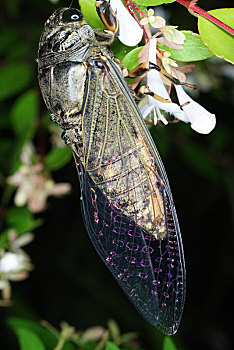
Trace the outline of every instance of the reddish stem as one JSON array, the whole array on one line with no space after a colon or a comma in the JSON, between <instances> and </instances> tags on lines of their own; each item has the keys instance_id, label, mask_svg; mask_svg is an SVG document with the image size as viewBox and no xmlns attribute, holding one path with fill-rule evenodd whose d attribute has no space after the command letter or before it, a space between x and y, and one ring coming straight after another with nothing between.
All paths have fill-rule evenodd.
<instances>
[{"instance_id":1,"label":"reddish stem","mask_svg":"<svg viewBox=\"0 0 234 350\"><path fill-rule=\"evenodd\" d=\"M131 13L132 14L139 25L143 30L144 40L146 42L150 41L149 40L148 36L144 27L140 23L140 21L137 15L134 10L136 10L141 16L142 17L147 17L145 13L140 10L137 6L130 1L126 0L124 0L125 2L125 4L128 9L129 13Z\"/></svg>"},{"instance_id":2,"label":"reddish stem","mask_svg":"<svg viewBox=\"0 0 234 350\"><path fill-rule=\"evenodd\" d=\"M188 0L177 0L175 1L186 7L191 13L195 15L198 14L204 17L210 21L223 29L229 33L233 35L234 35L234 29L224 23L208 13L204 10L197 6L196 3L197 0L190 1Z\"/></svg>"},{"instance_id":3,"label":"reddish stem","mask_svg":"<svg viewBox=\"0 0 234 350\"><path fill-rule=\"evenodd\" d=\"M133 3L127 0L128 1L125 1L127 7L129 5L137 11L141 16L142 17L147 17L147 15L142 11Z\"/></svg>"}]
</instances>

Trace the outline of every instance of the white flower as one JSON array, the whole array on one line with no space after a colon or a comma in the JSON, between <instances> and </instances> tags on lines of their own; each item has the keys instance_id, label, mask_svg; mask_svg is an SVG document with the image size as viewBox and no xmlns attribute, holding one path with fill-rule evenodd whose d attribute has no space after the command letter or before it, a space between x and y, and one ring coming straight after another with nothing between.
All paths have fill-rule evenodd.
<instances>
[{"instance_id":1,"label":"white flower","mask_svg":"<svg viewBox=\"0 0 234 350\"><path fill-rule=\"evenodd\" d=\"M172 54L166 51L164 51L163 54L162 59L162 63L166 71L170 74L171 74L171 66L174 67L178 67L177 63L169 57L172 56L170 55Z\"/></svg>"},{"instance_id":2,"label":"white flower","mask_svg":"<svg viewBox=\"0 0 234 350\"><path fill-rule=\"evenodd\" d=\"M113 10L116 14L117 18L119 22L119 40L124 44L128 46L136 46L141 40L143 35L143 31L142 29L137 22L130 14L126 8L124 6L121 1L122 0L110 0L110 5Z\"/></svg>"},{"instance_id":3,"label":"white flower","mask_svg":"<svg viewBox=\"0 0 234 350\"><path fill-rule=\"evenodd\" d=\"M154 124L157 124L157 119L161 120L165 124L169 123L160 112L160 110L163 110L174 115L174 117L178 119L187 123L190 122L191 124L191 128L196 131L203 134L207 134L211 132L214 128L216 124L216 120L215 115L210 113L204 108L197 103L188 96L180 85L175 85L175 87L180 105L174 103L170 103L162 102L150 96L147 97L148 101L142 108L141 106L141 112L144 119L148 118L153 116ZM147 82L149 89L159 96L171 101L166 89L161 79L159 72L155 70L150 70L147 75ZM149 62L156 64L156 38L154 38L150 41L149 56ZM181 110L181 106L183 106Z\"/></svg>"},{"instance_id":4,"label":"white flower","mask_svg":"<svg viewBox=\"0 0 234 350\"><path fill-rule=\"evenodd\" d=\"M160 109L170 113L176 116L177 119L182 119L178 117L184 113L176 103L168 103L162 102L157 100L151 96L147 96L148 103L141 108L141 112L144 119L150 114L153 113L154 117L154 123L157 124L157 118L163 121L164 125L168 123L164 117L160 112ZM160 74L157 70L153 69L148 72L147 77L147 84L150 90L151 90L156 94L170 101L171 100L163 83L161 79ZM157 41L155 37L150 41L149 56L149 62L156 64L156 47Z\"/></svg>"},{"instance_id":5,"label":"white flower","mask_svg":"<svg viewBox=\"0 0 234 350\"><path fill-rule=\"evenodd\" d=\"M33 238L33 233L26 233L22 235L17 237L17 234L15 230L12 229L8 231L8 236L9 240L8 244L7 251L3 250L0 251L0 289L2 292L2 296L3 300L0 300L0 305L7 305L10 299L11 295L11 288L10 281L19 281L23 280L28 277L29 271L31 271L33 267L31 263L30 257L20 247L31 242Z\"/></svg>"},{"instance_id":6,"label":"white flower","mask_svg":"<svg viewBox=\"0 0 234 350\"><path fill-rule=\"evenodd\" d=\"M183 105L184 116L182 116L186 118L180 120L191 123L191 128L198 132L199 133L203 134L207 134L211 132L214 128L216 124L216 119L215 115L209 112L203 107L196 102L189 96L186 94L182 87L182 86L175 85L176 90L178 99L180 104L182 105L187 102L190 102L184 106Z\"/></svg>"},{"instance_id":7,"label":"white flower","mask_svg":"<svg viewBox=\"0 0 234 350\"><path fill-rule=\"evenodd\" d=\"M7 274L16 273L22 270L24 270L27 266L29 261L28 257L23 254L21 253L23 252L14 253L10 252L6 252L0 260L0 274Z\"/></svg>"},{"instance_id":8,"label":"white flower","mask_svg":"<svg viewBox=\"0 0 234 350\"><path fill-rule=\"evenodd\" d=\"M166 23L165 19L160 16L154 16L154 10L151 8L148 10L147 17L142 18L140 22L141 25L148 25L148 24L155 28L159 28L164 27Z\"/></svg>"},{"instance_id":9,"label":"white flower","mask_svg":"<svg viewBox=\"0 0 234 350\"><path fill-rule=\"evenodd\" d=\"M186 38L186 36L180 31L176 29L178 27L176 26L165 26L160 30L162 31L165 38L167 40L171 42L178 43L176 44L181 44L183 45Z\"/></svg>"},{"instance_id":10,"label":"white flower","mask_svg":"<svg viewBox=\"0 0 234 350\"><path fill-rule=\"evenodd\" d=\"M60 183L56 184L50 177L50 174L46 173L43 164L41 163L32 164L31 159L32 153L28 152L29 147L25 147L27 148L22 151L21 159L23 163L20 167L17 172L12 175L13 176L8 177L7 182L12 185L17 187L17 188L14 200L16 206L22 206L26 204L31 211L35 213L41 212L46 209L46 203L48 196L52 195L55 196L61 196L70 192L71 187L70 184L64 183Z\"/></svg>"}]
</instances>

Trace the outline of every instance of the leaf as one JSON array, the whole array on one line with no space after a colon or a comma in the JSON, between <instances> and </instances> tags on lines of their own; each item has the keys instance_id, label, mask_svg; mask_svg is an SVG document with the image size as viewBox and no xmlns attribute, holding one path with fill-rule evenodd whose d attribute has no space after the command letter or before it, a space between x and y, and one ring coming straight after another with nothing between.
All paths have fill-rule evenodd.
<instances>
[{"instance_id":1,"label":"leaf","mask_svg":"<svg viewBox=\"0 0 234 350\"><path fill-rule=\"evenodd\" d=\"M11 115L11 120L12 126L16 134L25 138L23 139L30 138L35 127L35 119L39 111L39 101L38 94L34 90L30 90L25 93L18 98L12 108Z\"/></svg>"},{"instance_id":2,"label":"leaf","mask_svg":"<svg viewBox=\"0 0 234 350\"><path fill-rule=\"evenodd\" d=\"M139 5L148 6L157 6L163 4L171 3L175 1L176 0L136 0L135 3Z\"/></svg>"},{"instance_id":3,"label":"leaf","mask_svg":"<svg viewBox=\"0 0 234 350\"><path fill-rule=\"evenodd\" d=\"M43 343L37 335L27 329L23 328L18 328L14 330L18 338L20 345L20 350L45 350L45 347Z\"/></svg>"},{"instance_id":4,"label":"leaf","mask_svg":"<svg viewBox=\"0 0 234 350\"><path fill-rule=\"evenodd\" d=\"M48 170L53 171L57 170L61 168L66 164L69 162L72 157L72 153L70 148L66 146L62 147L59 147L50 151L47 155L45 160Z\"/></svg>"},{"instance_id":5,"label":"leaf","mask_svg":"<svg viewBox=\"0 0 234 350\"><path fill-rule=\"evenodd\" d=\"M40 219L35 219L33 215L29 210L27 207L12 207L7 210L5 218L6 222L6 223L9 228L13 228L19 233L17 234L22 234L26 232L31 231L40 226L43 222L43 220L39 218Z\"/></svg>"},{"instance_id":6,"label":"leaf","mask_svg":"<svg viewBox=\"0 0 234 350\"><path fill-rule=\"evenodd\" d=\"M122 62L125 67L129 70L133 69L139 65L139 60L138 56L143 47L141 46L136 48L131 51L124 57Z\"/></svg>"},{"instance_id":7,"label":"leaf","mask_svg":"<svg viewBox=\"0 0 234 350\"><path fill-rule=\"evenodd\" d=\"M108 341L109 342L106 342L105 350L120 350L119 347L112 342Z\"/></svg>"},{"instance_id":8,"label":"leaf","mask_svg":"<svg viewBox=\"0 0 234 350\"><path fill-rule=\"evenodd\" d=\"M48 328L42 325L38 322L21 318L15 317L11 317L7 319L7 323L14 332L17 333L18 328L22 328L34 334L42 341L44 345L43 349L50 350L55 348L58 342L59 338L59 331L56 330L51 327L51 330ZM74 350L77 348L70 342L66 342L63 347L62 350ZM34 348L27 348L27 350L38 350L37 346Z\"/></svg>"},{"instance_id":9,"label":"leaf","mask_svg":"<svg viewBox=\"0 0 234 350\"><path fill-rule=\"evenodd\" d=\"M201 36L202 40L209 48L214 54L234 64L234 39L233 35L232 35L206 19L200 16L198 20L198 29ZM212 15L231 27L234 28L234 8L219 9L208 11L208 13Z\"/></svg>"},{"instance_id":10,"label":"leaf","mask_svg":"<svg viewBox=\"0 0 234 350\"><path fill-rule=\"evenodd\" d=\"M81 10L82 14L83 14L85 19L90 26L95 29L107 29L102 22L99 17L97 13L95 4L95 0L80 0L79 3Z\"/></svg>"},{"instance_id":11,"label":"leaf","mask_svg":"<svg viewBox=\"0 0 234 350\"><path fill-rule=\"evenodd\" d=\"M13 28L9 27L10 28L4 28L4 32L3 29L0 33L0 43L1 51L3 54L7 54L9 50L11 50L14 45L18 40L19 42L19 37L18 32L16 32Z\"/></svg>"},{"instance_id":12,"label":"leaf","mask_svg":"<svg viewBox=\"0 0 234 350\"><path fill-rule=\"evenodd\" d=\"M171 337L166 336L164 339L163 346L163 350L177 350Z\"/></svg>"},{"instance_id":13,"label":"leaf","mask_svg":"<svg viewBox=\"0 0 234 350\"><path fill-rule=\"evenodd\" d=\"M114 56L121 61L122 61L125 56L132 50L132 47L122 44L118 38L115 38L113 43L112 43L110 47L112 52L113 52Z\"/></svg>"},{"instance_id":14,"label":"leaf","mask_svg":"<svg viewBox=\"0 0 234 350\"><path fill-rule=\"evenodd\" d=\"M46 349L49 350L54 349L59 339L46 328L41 325L37 322L30 320L23 319L15 317L12 317L7 319L7 323L14 332L16 333L19 328L27 329L28 331L33 333L39 338L43 341L44 344ZM37 350L37 348L33 348L32 350Z\"/></svg>"},{"instance_id":15,"label":"leaf","mask_svg":"<svg viewBox=\"0 0 234 350\"><path fill-rule=\"evenodd\" d=\"M158 44L158 46L162 49L167 51L171 53L171 54L170 58L183 62L200 61L208 58L214 56L212 52L205 46L200 37L198 33L194 33L191 31L182 31L182 33L186 36L186 40L184 42L184 49L182 50L178 50L172 49L164 45Z\"/></svg>"},{"instance_id":16,"label":"leaf","mask_svg":"<svg viewBox=\"0 0 234 350\"><path fill-rule=\"evenodd\" d=\"M10 63L3 65L0 69L0 100L3 100L16 94L25 89L30 83L32 79L32 73L30 67L24 63Z\"/></svg>"}]
</instances>

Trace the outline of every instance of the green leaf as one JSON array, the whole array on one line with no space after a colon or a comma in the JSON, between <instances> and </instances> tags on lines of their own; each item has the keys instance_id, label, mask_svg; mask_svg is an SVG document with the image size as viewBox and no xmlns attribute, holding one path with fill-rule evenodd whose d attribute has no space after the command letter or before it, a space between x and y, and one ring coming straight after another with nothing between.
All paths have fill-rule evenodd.
<instances>
[{"instance_id":1,"label":"green leaf","mask_svg":"<svg viewBox=\"0 0 234 350\"><path fill-rule=\"evenodd\" d=\"M24 63L19 63L15 62L17 63L10 63L3 65L0 69L0 100L3 100L16 94L25 89L30 83L32 79L32 73L30 67Z\"/></svg>"},{"instance_id":2,"label":"green leaf","mask_svg":"<svg viewBox=\"0 0 234 350\"><path fill-rule=\"evenodd\" d=\"M38 114L39 110L39 101L38 94L34 90L30 90L25 93L18 98L12 108L11 114L11 118L12 126L16 134L25 138L23 139L30 138L35 127L35 120Z\"/></svg>"},{"instance_id":3,"label":"green leaf","mask_svg":"<svg viewBox=\"0 0 234 350\"><path fill-rule=\"evenodd\" d=\"M23 328L18 328L14 330L18 338L20 345L20 350L45 350L45 347L43 343L37 335L27 329Z\"/></svg>"},{"instance_id":4,"label":"green leaf","mask_svg":"<svg viewBox=\"0 0 234 350\"><path fill-rule=\"evenodd\" d=\"M85 19L90 26L95 29L106 29L106 28L100 19L97 13L95 5L95 0L79 0L79 2L82 14L83 14Z\"/></svg>"},{"instance_id":5,"label":"green leaf","mask_svg":"<svg viewBox=\"0 0 234 350\"><path fill-rule=\"evenodd\" d=\"M52 150L47 154L46 159L46 165L48 169L48 170L53 171L57 170L61 168L66 164L69 162L72 157L72 153L70 148L66 146L62 147L60 147Z\"/></svg>"},{"instance_id":6,"label":"green leaf","mask_svg":"<svg viewBox=\"0 0 234 350\"><path fill-rule=\"evenodd\" d=\"M7 323L14 332L16 333L18 328L23 328L35 334L38 338L42 340L46 350L50 350L55 348L58 342L59 338L59 331L56 330L51 327L51 329L46 327L42 325L38 322L30 320L14 317L12 317L7 319ZM63 347L62 350L74 350L77 348L70 342L66 342ZM34 347L36 348L32 348L32 350L38 350L38 348ZM27 350L31 350L29 347Z\"/></svg>"},{"instance_id":7,"label":"green leaf","mask_svg":"<svg viewBox=\"0 0 234 350\"><path fill-rule=\"evenodd\" d=\"M160 5L174 2L176 0L135 0L135 3L139 5L148 6L156 6Z\"/></svg>"},{"instance_id":8,"label":"green leaf","mask_svg":"<svg viewBox=\"0 0 234 350\"><path fill-rule=\"evenodd\" d=\"M177 350L177 348L175 346L171 337L166 336L164 339L163 346L163 350Z\"/></svg>"},{"instance_id":9,"label":"green leaf","mask_svg":"<svg viewBox=\"0 0 234 350\"><path fill-rule=\"evenodd\" d=\"M198 20L198 29L201 36L202 40L209 48L214 54L234 64L234 39L233 35L232 35L206 19L200 16ZM218 9L207 12L212 15L231 27L234 28L234 8Z\"/></svg>"},{"instance_id":10,"label":"green leaf","mask_svg":"<svg viewBox=\"0 0 234 350\"><path fill-rule=\"evenodd\" d=\"M7 323L14 332L17 332L17 329L22 328L26 329L31 332L37 335L42 340L45 345L46 349L50 350L55 348L56 345L58 341L58 337L57 337L49 331L49 330L38 323L34 321L30 320L23 319L15 317L12 317L7 319ZM58 335L59 337L59 332ZM37 349L36 347L35 350Z\"/></svg>"},{"instance_id":11,"label":"green leaf","mask_svg":"<svg viewBox=\"0 0 234 350\"><path fill-rule=\"evenodd\" d=\"M115 38L113 43L112 43L110 47L113 54L114 54L115 58L119 59L121 62L125 56L132 50L132 47L122 44L118 38Z\"/></svg>"},{"instance_id":12,"label":"green leaf","mask_svg":"<svg viewBox=\"0 0 234 350\"><path fill-rule=\"evenodd\" d=\"M124 58L122 62L125 67L129 70L133 69L139 65L139 60L138 56L143 47L142 46L137 48L136 48L129 52Z\"/></svg>"},{"instance_id":13,"label":"green leaf","mask_svg":"<svg viewBox=\"0 0 234 350\"><path fill-rule=\"evenodd\" d=\"M158 44L159 47L171 53L171 54L170 58L183 62L200 61L208 58L214 56L212 52L205 46L200 37L198 33L194 33L191 31L182 31L182 32L186 37L186 39L184 43L184 49L182 50L178 50L172 49L164 45Z\"/></svg>"},{"instance_id":14,"label":"green leaf","mask_svg":"<svg viewBox=\"0 0 234 350\"><path fill-rule=\"evenodd\" d=\"M14 45L18 40L19 42L19 37L18 32L16 32L13 28L9 27L10 28L4 28L4 32L3 29L0 33L0 41L1 53L6 54L7 54L9 50L11 50Z\"/></svg>"},{"instance_id":15,"label":"green leaf","mask_svg":"<svg viewBox=\"0 0 234 350\"><path fill-rule=\"evenodd\" d=\"M105 350L120 350L119 347L112 342L108 341L109 342L106 342Z\"/></svg>"},{"instance_id":16,"label":"green leaf","mask_svg":"<svg viewBox=\"0 0 234 350\"><path fill-rule=\"evenodd\" d=\"M6 223L9 228L14 228L20 234L22 234L26 232L31 231L40 226L43 222L43 220L39 218L40 219L35 219L33 215L29 210L27 207L12 207L8 209L8 210L5 217Z\"/></svg>"}]
</instances>

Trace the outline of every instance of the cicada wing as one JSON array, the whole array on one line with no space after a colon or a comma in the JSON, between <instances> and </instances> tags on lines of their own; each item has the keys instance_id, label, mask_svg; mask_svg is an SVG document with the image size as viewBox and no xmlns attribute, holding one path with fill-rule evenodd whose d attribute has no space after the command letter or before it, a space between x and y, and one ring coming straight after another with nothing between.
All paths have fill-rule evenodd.
<instances>
[{"instance_id":1,"label":"cicada wing","mask_svg":"<svg viewBox=\"0 0 234 350\"><path fill-rule=\"evenodd\" d=\"M155 326L157 325L159 312L158 305L158 300L154 297L158 286L148 283L154 279L154 274L148 249L152 237L148 236L149 243L145 240L146 233L131 220L111 205L111 204L95 184L89 175L89 173L84 171L83 166L77 158L81 193L81 203L84 222L88 233L95 248L120 285L123 290L146 320Z\"/></svg>"},{"instance_id":2,"label":"cicada wing","mask_svg":"<svg viewBox=\"0 0 234 350\"><path fill-rule=\"evenodd\" d=\"M183 309L185 293L185 270L183 252L179 226L167 177L159 155L149 132L142 121L140 113L119 71L112 62L108 60L104 70L90 70L88 74L89 83L82 118L83 156L81 163L76 145L73 146L74 157L79 169L84 222L89 235L97 251L125 292L143 317L166 334L174 334L179 325Z\"/></svg>"}]
</instances>

